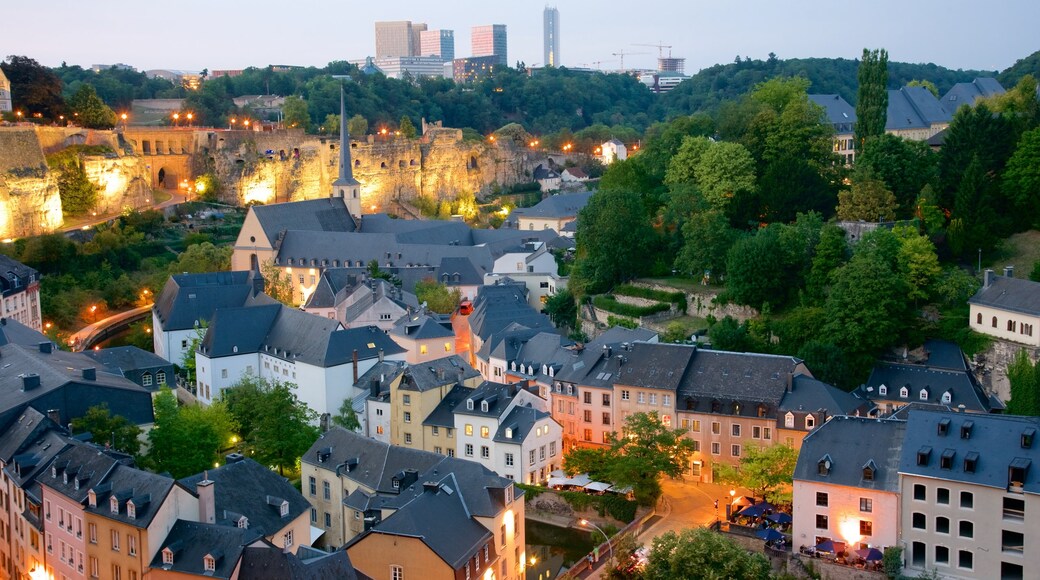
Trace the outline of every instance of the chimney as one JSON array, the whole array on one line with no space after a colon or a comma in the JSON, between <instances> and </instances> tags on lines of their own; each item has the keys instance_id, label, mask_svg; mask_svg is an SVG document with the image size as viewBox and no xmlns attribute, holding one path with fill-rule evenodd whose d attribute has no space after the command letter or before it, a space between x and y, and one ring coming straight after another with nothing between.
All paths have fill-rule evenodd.
<instances>
[{"instance_id":1,"label":"chimney","mask_svg":"<svg viewBox=\"0 0 1040 580\"><path fill-rule=\"evenodd\" d=\"M46 354L50 354L52 351L52 343L48 341L46 342L40 342L38 345L40 353Z\"/></svg>"},{"instance_id":2,"label":"chimney","mask_svg":"<svg viewBox=\"0 0 1040 580\"><path fill-rule=\"evenodd\" d=\"M358 361L359 361L357 349L354 349L352 356L353 378L353 384L357 384L359 376L358 367Z\"/></svg>"},{"instance_id":3,"label":"chimney","mask_svg":"<svg viewBox=\"0 0 1040 580\"><path fill-rule=\"evenodd\" d=\"M608 345L604 345L603 348L603 352L605 353L605 357L609 359L610 358L612 354L612 350L610 346Z\"/></svg>"},{"instance_id":4,"label":"chimney","mask_svg":"<svg viewBox=\"0 0 1040 580\"><path fill-rule=\"evenodd\" d=\"M40 386L40 376L35 373L27 373L21 375L23 383L23 391L26 392L36 389Z\"/></svg>"},{"instance_id":5,"label":"chimney","mask_svg":"<svg viewBox=\"0 0 1040 580\"><path fill-rule=\"evenodd\" d=\"M1004 277L1013 278L1014 276L1014 266L1012 265L1007 265L1004 269Z\"/></svg>"},{"instance_id":6,"label":"chimney","mask_svg":"<svg viewBox=\"0 0 1040 580\"><path fill-rule=\"evenodd\" d=\"M438 368L437 370L436 368L436 373L437 379L442 381L445 379L446 375L445 370L442 368Z\"/></svg>"},{"instance_id":7,"label":"chimney","mask_svg":"<svg viewBox=\"0 0 1040 580\"><path fill-rule=\"evenodd\" d=\"M96 380L96 368L92 367L82 369L82 378L85 380L89 380L93 381Z\"/></svg>"},{"instance_id":8,"label":"chimney","mask_svg":"<svg viewBox=\"0 0 1040 580\"><path fill-rule=\"evenodd\" d=\"M378 353L378 359L380 363L384 362L384 350L379 348Z\"/></svg>"},{"instance_id":9,"label":"chimney","mask_svg":"<svg viewBox=\"0 0 1040 580\"><path fill-rule=\"evenodd\" d=\"M785 390L789 393L793 391L793 373L786 373L786 381Z\"/></svg>"},{"instance_id":10,"label":"chimney","mask_svg":"<svg viewBox=\"0 0 1040 580\"><path fill-rule=\"evenodd\" d=\"M196 487L199 498L199 522L211 524L215 523L215 497L214 482L208 479L208 471L205 471L203 480L199 482Z\"/></svg>"},{"instance_id":11,"label":"chimney","mask_svg":"<svg viewBox=\"0 0 1040 580\"><path fill-rule=\"evenodd\" d=\"M49 419L58 425L62 424L60 416L60 411L57 409L47 409L47 415Z\"/></svg>"},{"instance_id":12,"label":"chimney","mask_svg":"<svg viewBox=\"0 0 1040 580\"><path fill-rule=\"evenodd\" d=\"M243 454L235 452L230 454L226 455L226 464L231 464L240 462L244 460L245 458Z\"/></svg>"},{"instance_id":13,"label":"chimney","mask_svg":"<svg viewBox=\"0 0 1040 580\"><path fill-rule=\"evenodd\" d=\"M988 288L993 282L995 277L993 269L986 269L984 272L984 279L983 277L984 284L983 288Z\"/></svg>"}]
</instances>

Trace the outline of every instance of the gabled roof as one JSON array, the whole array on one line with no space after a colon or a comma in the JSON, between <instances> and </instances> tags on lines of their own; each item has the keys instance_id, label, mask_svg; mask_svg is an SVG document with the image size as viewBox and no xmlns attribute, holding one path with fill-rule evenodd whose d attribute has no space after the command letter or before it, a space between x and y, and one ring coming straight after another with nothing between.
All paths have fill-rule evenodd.
<instances>
[{"instance_id":1,"label":"gabled roof","mask_svg":"<svg viewBox=\"0 0 1040 580\"><path fill-rule=\"evenodd\" d=\"M788 356L697 349L697 353L679 390L680 395L699 402L702 406L714 399L751 403L761 403L776 408L786 395L788 378L805 371L801 360Z\"/></svg>"},{"instance_id":2,"label":"gabled roof","mask_svg":"<svg viewBox=\"0 0 1040 580\"><path fill-rule=\"evenodd\" d=\"M528 303L526 285L513 283L509 284L499 284L480 287L473 305L474 309L467 319L473 333L486 340L493 334L514 323L530 328L543 329L549 331L554 329L548 317L534 310Z\"/></svg>"},{"instance_id":3,"label":"gabled roof","mask_svg":"<svg viewBox=\"0 0 1040 580\"><path fill-rule=\"evenodd\" d=\"M51 339L42 333L23 324L14 319L4 318L0 318L0 346L11 343L20 344L24 346L37 346L43 342L52 342Z\"/></svg>"},{"instance_id":4,"label":"gabled roof","mask_svg":"<svg viewBox=\"0 0 1040 580\"><path fill-rule=\"evenodd\" d=\"M810 412L825 411L827 416L865 414L874 407L873 403L854 394L850 393L806 375L800 375L793 376L790 390L784 394L779 406L779 411L801 411Z\"/></svg>"},{"instance_id":5,"label":"gabled roof","mask_svg":"<svg viewBox=\"0 0 1040 580\"><path fill-rule=\"evenodd\" d=\"M522 387L516 384L506 384L484 381L466 397L463 404L455 407L454 413L458 415L467 415L485 417L500 418L510 406ZM472 409L470 409L470 402L472 402ZM488 405L485 410L484 404Z\"/></svg>"},{"instance_id":6,"label":"gabled roof","mask_svg":"<svg viewBox=\"0 0 1040 580\"><path fill-rule=\"evenodd\" d=\"M119 464L121 460L91 444L76 442L54 457L45 473L39 475L37 479L43 485L77 503L85 504L90 489L102 484L106 481L109 475Z\"/></svg>"},{"instance_id":7,"label":"gabled roof","mask_svg":"<svg viewBox=\"0 0 1040 580\"><path fill-rule=\"evenodd\" d=\"M148 527L170 492L176 484L173 478L163 475L154 474L131 466L120 464L104 479L103 484L108 493L97 494L97 507L91 508L88 504L84 509L90 513L137 527L144 528ZM112 494L119 498L118 513L112 513L109 498ZM135 511L134 518L129 518L128 502L133 502Z\"/></svg>"},{"instance_id":8,"label":"gabled roof","mask_svg":"<svg viewBox=\"0 0 1040 580\"><path fill-rule=\"evenodd\" d=\"M113 347L96 350L85 351L84 354L96 361L111 372L121 374L129 371L142 370L148 370L172 366L172 363L152 353L135 346L124 346L122 347Z\"/></svg>"},{"instance_id":9,"label":"gabled roof","mask_svg":"<svg viewBox=\"0 0 1040 580\"><path fill-rule=\"evenodd\" d=\"M25 452L48 431L64 431L59 426L49 419L41 412L29 407L20 415L18 419L0 434L0 462L9 465L14 456Z\"/></svg>"},{"instance_id":10,"label":"gabled roof","mask_svg":"<svg viewBox=\"0 0 1040 580\"><path fill-rule=\"evenodd\" d=\"M895 493L899 492L899 469L907 423L899 420L841 416L835 416L810 433L803 439L794 473L794 480L815 482ZM866 467L873 467L872 479L863 477ZM825 474L821 473L820 461L828 461L829 465L824 467Z\"/></svg>"},{"instance_id":11,"label":"gabled roof","mask_svg":"<svg viewBox=\"0 0 1040 580\"><path fill-rule=\"evenodd\" d=\"M232 526L202 523L183 520L177 520L162 543L150 565L154 569L170 570L181 573L218 578L231 578L238 565L245 547L260 538L262 534L252 527L245 529ZM214 571L208 573L204 568L204 557L207 555L217 556ZM173 551L173 565L167 565L163 563L164 550Z\"/></svg>"},{"instance_id":12,"label":"gabled roof","mask_svg":"<svg viewBox=\"0 0 1040 580\"><path fill-rule=\"evenodd\" d=\"M521 444L534 429L538 422L551 417L549 413L527 406L517 405L506 416L501 419L499 426L493 437L494 441L501 443Z\"/></svg>"},{"instance_id":13,"label":"gabled roof","mask_svg":"<svg viewBox=\"0 0 1040 580\"><path fill-rule=\"evenodd\" d=\"M693 346L646 343L638 342L631 345L629 350L620 352L622 363L614 380L615 384L647 388L652 388L675 392L681 384L696 350Z\"/></svg>"},{"instance_id":14,"label":"gabled roof","mask_svg":"<svg viewBox=\"0 0 1040 580\"><path fill-rule=\"evenodd\" d=\"M988 77L979 77L970 82L957 83L942 97L941 102L943 108L953 114L963 105L973 106L978 99L1004 94L1006 91L996 78Z\"/></svg>"},{"instance_id":15,"label":"gabled roof","mask_svg":"<svg viewBox=\"0 0 1040 580\"><path fill-rule=\"evenodd\" d=\"M39 274L36 270L17 261L3 254L0 254L0 291L4 297L16 292L25 291L31 282L39 280Z\"/></svg>"},{"instance_id":16,"label":"gabled roof","mask_svg":"<svg viewBox=\"0 0 1040 580\"><path fill-rule=\"evenodd\" d=\"M350 232L355 230L355 224L342 198L331 197L300 201L265 205L254 205L249 210L256 217L270 244L276 244L279 233L291 230L305 230L327 232Z\"/></svg>"},{"instance_id":17,"label":"gabled roof","mask_svg":"<svg viewBox=\"0 0 1040 580\"><path fill-rule=\"evenodd\" d=\"M454 428L454 412L455 408L460 406L465 407L465 401L472 394L475 389L460 384L456 384L423 421L423 426L433 426L447 428Z\"/></svg>"},{"instance_id":18,"label":"gabled roof","mask_svg":"<svg viewBox=\"0 0 1040 580\"><path fill-rule=\"evenodd\" d=\"M838 94L812 94L808 96L809 100L823 108L829 122L834 126L836 131L841 132L851 132L857 120L855 109Z\"/></svg>"},{"instance_id":19,"label":"gabled roof","mask_svg":"<svg viewBox=\"0 0 1040 580\"><path fill-rule=\"evenodd\" d=\"M577 179L581 179L590 177L579 167L571 167L569 168L565 168L563 172Z\"/></svg>"},{"instance_id":20,"label":"gabled roof","mask_svg":"<svg viewBox=\"0 0 1040 580\"><path fill-rule=\"evenodd\" d=\"M288 480L251 459L247 458L227 464L203 474L198 474L181 479L177 482L193 493L197 493L197 485L208 474L209 480L213 481L216 513L231 512L244 515L248 519L249 529L261 531L264 536L274 534L304 513L309 511L311 506L303 496ZM289 503L287 516L280 516L279 506L270 503L267 498L278 498Z\"/></svg>"},{"instance_id":21,"label":"gabled roof","mask_svg":"<svg viewBox=\"0 0 1040 580\"><path fill-rule=\"evenodd\" d=\"M211 320L217 308L238 307L244 305L252 292L254 285L250 279L251 273L247 271L234 271L197 274L180 274L169 277L153 308L153 312L162 325L164 331L183 330L191 329Z\"/></svg>"},{"instance_id":22,"label":"gabled roof","mask_svg":"<svg viewBox=\"0 0 1040 580\"><path fill-rule=\"evenodd\" d=\"M888 101L886 130L895 130L928 128L935 124L948 123L952 120L952 113L947 111L938 100L927 88L905 86L897 90L888 90Z\"/></svg>"},{"instance_id":23,"label":"gabled roof","mask_svg":"<svg viewBox=\"0 0 1040 580\"><path fill-rule=\"evenodd\" d=\"M422 340L454 337L454 332L451 327L451 321L442 317L425 313L416 313L405 317L398 321L389 332L390 335L412 340Z\"/></svg>"},{"instance_id":24,"label":"gabled roof","mask_svg":"<svg viewBox=\"0 0 1040 580\"><path fill-rule=\"evenodd\" d=\"M578 193L552 195L544 199L534 206L527 208L517 208L513 210L511 218L515 222L517 217L538 218L560 218L575 217L587 204L593 192L582 192ZM574 171L581 171L575 167L567 170L574 176Z\"/></svg>"},{"instance_id":25,"label":"gabled roof","mask_svg":"<svg viewBox=\"0 0 1040 580\"><path fill-rule=\"evenodd\" d=\"M537 181L551 179L556 179L560 178L560 174L553 169L540 164L533 170L533 178Z\"/></svg>"},{"instance_id":26,"label":"gabled roof","mask_svg":"<svg viewBox=\"0 0 1040 580\"><path fill-rule=\"evenodd\" d=\"M1040 316L1040 283L1025 279L1002 276L994 276L990 284L980 289L968 302L973 304L1036 316Z\"/></svg>"},{"instance_id":27,"label":"gabled roof","mask_svg":"<svg viewBox=\"0 0 1040 580\"><path fill-rule=\"evenodd\" d=\"M458 355L452 355L409 366L404 370L405 376L400 385L401 389L423 392L469 379L480 376L478 372L462 357Z\"/></svg>"},{"instance_id":28,"label":"gabled roof","mask_svg":"<svg viewBox=\"0 0 1040 580\"><path fill-rule=\"evenodd\" d=\"M463 257L444 257L437 268L434 278L448 286L482 286L485 269L476 265L471 259Z\"/></svg>"},{"instance_id":29,"label":"gabled roof","mask_svg":"<svg viewBox=\"0 0 1040 580\"><path fill-rule=\"evenodd\" d=\"M244 549L238 580L355 580L359 578L345 550L337 550L330 553L304 546L300 546L295 554L274 546L265 541L258 540Z\"/></svg>"},{"instance_id":30,"label":"gabled roof","mask_svg":"<svg viewBox=\"0 0 1040 580\"><path fill-rule=\"evenodd\" d=\"M1040 494L1040 441L1037 436L1040 432L1040 418L993 414L979 414L912 410L907 421L906 443L903 447L899 471L903 474L948 480L1008 490L1010 483L1010 466L1025 467L1024 479L1020 482L1025 493ZM949 457L948 467L943 467L943 455ZM973 469L967 469L966 461L974 463Z\"/></svg>"}]
</instances>

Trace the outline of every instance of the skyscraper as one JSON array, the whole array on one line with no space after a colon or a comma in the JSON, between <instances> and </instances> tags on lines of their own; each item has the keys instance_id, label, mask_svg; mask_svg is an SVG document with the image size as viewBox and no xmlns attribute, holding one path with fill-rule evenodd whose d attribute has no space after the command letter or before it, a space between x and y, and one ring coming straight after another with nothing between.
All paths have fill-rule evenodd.
<instances>
[{"instance_id":1,"label":"skyscraper","mask_svg":"<svg viewBox=\"0 0 1040 580\"><path fill-rule=\"evenodd\" d=\"M543 61L543 65L556 67L560 66L560 20L558 8L554 7L546 6L543 13L543 35L544 40Z\"/></svg>"},{"instance_id":2,"label":"skyscraper","mask_svg":"<svg viewBox=\"0 0 1040 580\"><path fill-rule=\"evenodd\" d=\"M419 56L420 34L427 29L427 25L423 23L413 23L409 21L384 21L375 23L375 57L398 57Z\"/></svg>"},{"instance_id":3,"label":"skyscraper","mask_svg":"<svg viewBox=\"0 0 1040 580\"><path fill-rule=\"evenodd\" d=\"M508 66L506 25L502 24L474 26L471 32L471 51L473 57L494 56L497 64Z\"/></svg>"},{"instance_id":4,"label":"skyscraper","mask_svg":"<svg viewBox=\"0 0 1040 580\"><path fill-rule=\"evenodd\" d=\"M452 61L455 57L454 34L453 30L427 30L420 33L420 49L419 56L436 56L445 61Z\"/></svg>"}]
</instances>

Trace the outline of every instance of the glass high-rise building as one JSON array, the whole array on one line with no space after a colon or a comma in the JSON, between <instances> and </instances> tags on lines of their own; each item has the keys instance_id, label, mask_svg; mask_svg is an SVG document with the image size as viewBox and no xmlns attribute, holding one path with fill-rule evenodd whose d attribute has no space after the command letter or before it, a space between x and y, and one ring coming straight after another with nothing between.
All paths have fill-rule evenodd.
<instances>
[{"instance_id":1,"label":"glass high-rise building","mask_svg":"<svg viewBox=\"0 0 1040 580\"><path fill-rule=\"evenodd\" d=\"M414 23L410 21L384 21L375 23L375 58L388 57L400 57L419 56L420 48L420 36L422 32L427 30L427 25L423 23Z\"/></svg>"},{"instance_id":2,"label":"glass high-rise building","mask_svg":"<svg viewBox=\"0 0 1040 580\"><path fill-rule=\"evenodd\" d=\"M471 33L471 51L473 57L494 56L497 64L508 66L506 24L495 24L473 27Z\"/></svg>"},{"instance_id":3,"label":"glass high-rise building","mask_svg":"<svg viewBox=\"0 0 1040 580\"><path fill-rule=\"evenodd\" d=\"M450 61L455 59L454 33L453 30L427 30L420 33L420 49L419 56L436 56L445 61Z\"/></svg>"},{"instance_id":4,"label":"glass high-rise building","mask_svg":"<svg viewBox=\"0 0 1040 580\"><path fill-rule=\"evenodd\" d=\"M560 18L558 9L555 7L546 6L543 13L543 66L551 66L556 67L560 66Z\"/></svg>"}]
</instances>

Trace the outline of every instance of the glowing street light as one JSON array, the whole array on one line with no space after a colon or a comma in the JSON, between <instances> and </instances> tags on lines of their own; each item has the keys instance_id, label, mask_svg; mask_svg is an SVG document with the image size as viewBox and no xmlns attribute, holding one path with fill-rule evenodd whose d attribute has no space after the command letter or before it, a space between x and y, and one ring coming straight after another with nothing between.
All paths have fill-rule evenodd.
<instances>
[{"instance_id":1,"label":"glowing street light","mask_svg":"<svg viewBox=\"0 0 1040 580\"><path fill-rule=\"evenodd\" d=\"M172 116L172 117L174 121L174 125L177 126L180 118L180 114L178 113L174 113Z\"/></svg>"},{"instance_id":2,"label":"glowing street light","mask_svg":"<svg viewBox=\"0 0 1040 580\"><path fill-rule=\"evenodd\" d=\"M188 121L189 127L192 125L193 117L193 113L189 112L188 112L186 116L186 117Z\"/></svg>"},{"instance_id":3,"label":"glowing street light","mask_svg":"<svg viewBox=\"0 0 1040 580\"><path fill-rule=\"evenodd\" d=\"M91 306L89 310L92 316L92 322L96 322L97 318L96 317L97 307L98 309L97 305L91 305Z\"/></svg>"},{"instance_id":4,"label":"glowing street light","mask_svg":"<svg viewBox=\"0 0 1040 580\"><path fill-rule=\"evenodd\" d=\"M606 539L608 547L608 551L610 560L613 560L612 543L611 545L610 537L599 527L595 524L586 519L579 520L579 524L584 527L591 527L600 532Z\"/></svg>"},{"instance_id":5,"label":"glowing street light","mask_svg":"<svg viewBox=\"0 0 1040 580\"><path fill-rule=\"evenodd\" d=\"M124 111L120 116L120 117L122 121L124 132L126 129L127 122L128 118L128 114Z\"/></svg>"}]
</instances>

